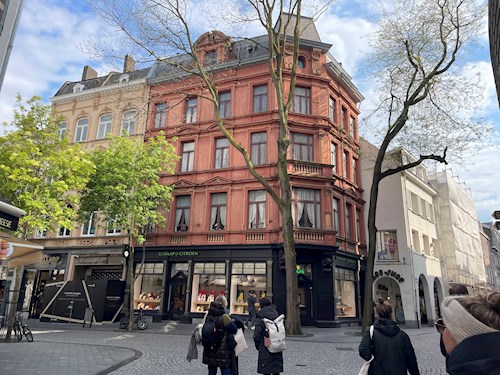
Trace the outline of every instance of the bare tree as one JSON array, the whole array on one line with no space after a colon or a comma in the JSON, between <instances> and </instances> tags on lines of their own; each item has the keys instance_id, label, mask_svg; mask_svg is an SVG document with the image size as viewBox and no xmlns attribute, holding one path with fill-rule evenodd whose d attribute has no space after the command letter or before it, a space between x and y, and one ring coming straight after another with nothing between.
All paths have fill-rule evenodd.
<instances>
[{"instance_id":1,"label":"bare tree","mask_svg":"<svg viewBox=\"0 0 500 375\"><path fill-rule=\"evenodd\" d=\"M382 139L375 162L370 195L368 219L368 255L366 272L363 317L363 331L371 324L373 300L373 276L376 247L376 212L380 181L384 178L415 167L427 161L447 164L451 160L462 160L467 152L488 138L489 127L481 124L474 116L481 100L482 89L477 78L468 73L466 63L467 51L479 34L485 7L471 0L410 0L405 1L395 1L391 9L383 9L378 31L372 36L371 43L374 50L367 60L374 73L379 99L376 110L370 117L370 123L378 122L381 126L375 127ZM403 146L416 156L415 161L393 167L384 164L386 152L396 146Z\"/></svg>"},{"instance_id":2,"label":"bare tree","mask_svg":"<svg viewBox=\"0 0 500 375\"><path fill-rule=\"evenodd\" d=\"M205 97L213 102L217 126L234 148L240 152L252 176L259 181L278 206L282 219L282 229L286 269L287 313L287 334L296 335L301 334L297 276L296 275L296 257L292 215L290 178L287 171L287 159L289 143L288 113L294 101L294 97L301 28L300 24L303 7L302 0L275 1L261 0L225 1L210 5L225 10L212 17L210 24L225 23L229 22L239 30L244 26L251 27L263 27L267 40L264 46L267 50L269 71L276 92L279 118L279 132L277 161L278 167L279 191L275 190L264 176L257 172L251 160L249 153L232 135L221 115L217 83L224 78L224 71L201 60L196 51L196 39L202 32L199 28L200 21L204 19L201 8L189 0L137 0L124 2L120 0L88 0L95 12L112 27L127 37L120 40L119 49L115 54L116 43L111 42L106 44L92 42L92 48L108 54L121 55L124 48L144 57L144 61L157 61L174 66L177 70L200 81L200 91L198 95ZM312 1L317 15L325 10L330 1ZM285 66L285 55L292 55L292 66ZM213 15L216 11L204 9L208 14Z\"/></svg>"}]
</instances>

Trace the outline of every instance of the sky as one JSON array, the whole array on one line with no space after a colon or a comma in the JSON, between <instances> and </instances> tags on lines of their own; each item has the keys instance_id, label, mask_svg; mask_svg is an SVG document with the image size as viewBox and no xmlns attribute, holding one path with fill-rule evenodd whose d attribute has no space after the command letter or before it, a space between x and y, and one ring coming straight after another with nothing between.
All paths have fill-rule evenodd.
<instances>
[{"instance_id":1,"label":"sky","mask_svg":"<svg viewBox=\"0 0 500 375\"><path fill-rule=\"evenodd\" d=\"M90 65L102 75L107 74L111 68L84 52L84 46L87 40L95 40L110 31L91 11L84 0L24 0L24 5L13 49L0 95L0 122L10 122L18 94L27 99L35 95L41 96L45 102L50 103L50 99L66 81L80 81L84 65ZM482 222L491 221L491 215L494 210L500 210L500 165L500 114L499 101L496 95L489 54L487 31L485 21L484 34L470 59L469 68L471 72L480 73L480 78L485 87L485 93L481 116L494 125L494 132L489 146L479 150L468 160L467 165L452 165L448 167L465 188L469 189L475 202L478 218ZM376 30L375 16L366 0L337 0L315 23L323 42L333 44L330 52L343 66L350 75L358 88L369 102L371 93L369 82L363 79L360 71L361 61L365 53L370 49L365 35ZM0 127L0 136L5 131ZM258 32L250 35L262 34ZM206 0L195 0L201 2Z\"/></svg>"}]
</instances>

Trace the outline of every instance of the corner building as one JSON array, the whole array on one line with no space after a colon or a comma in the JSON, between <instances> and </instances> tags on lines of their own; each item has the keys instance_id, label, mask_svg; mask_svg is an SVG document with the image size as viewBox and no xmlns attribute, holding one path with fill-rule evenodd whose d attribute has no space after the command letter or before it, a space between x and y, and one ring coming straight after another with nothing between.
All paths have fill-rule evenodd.
<instances>
[{"instance_id":1,"label":"corner building","mask_svg":"<svg viewBox=\"0 0 500 375\"><path fill-rule=\"evenodd\" d=\"M174 199L166 215L167 223L164 228L156 228L147 235L146 264L134 285L137 306L153 310L163 318L186 320L202 317L210 302L221 293L227 296L231 313L245 316L247 312L246 300L250 291L255 291L258 297L269 296L281 312L286 312L286 283L284 269L282 224L278 207L248 170L240 153L230 145L217 126L213 106L201 81L166 63L156 63L147 78L150 87L149 112L145 138L163 133L176 144L179 157L176 174L163 176L163 183L175 186ZM330 327L359 322L364 268L362 260L366 250L363 220L364 213L358 156L359 152L357 121L358 105L363 98L344 69L328 52L331 45L321 41L312 20L303 17L295 100L289 119L290 141L288 171L291 177L301 317L302 324ZM214 75L224 122L237 141L248 150L256 168L278 192L277 143L279 128L276 92L269 73L267 45L267 36L235 42L221 32L212 31L201 35L195 44L197 54ZM291 45L287 45L284 80L289 86L292 61ZM188 56L173 57L180 64L189 64ZM135 262L140 263L141 254L138 250Z\"/></svg>"}]
</instances>

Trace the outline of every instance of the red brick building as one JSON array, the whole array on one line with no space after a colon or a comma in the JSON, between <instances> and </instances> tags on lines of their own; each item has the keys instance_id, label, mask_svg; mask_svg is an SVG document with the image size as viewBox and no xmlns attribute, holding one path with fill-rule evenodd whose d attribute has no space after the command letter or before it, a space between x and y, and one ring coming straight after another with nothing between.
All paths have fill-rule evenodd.
<instances>
[{"instance_id":1,"label":"red brick building","mask_svg":"<svg viewBox=\"0 0 500 375\"><path fill-rule=\"evenodd\" d=\"M147 239L146 268L136 284L135 296L141 296L142 306L159 311L164 318L200 317L212 299L222 293L228 297L231 313L245 314L249 290L270 297L282 312L286 311L286 290L282 259L283 249L280 214L276 204L249 172L241 155L228 142L216 125L213 105L200 85L200 81L167 64L159 63L151 69L148 79L150 87L150 109L145 138L163 132L176 143L180 159L174 176L164 176L164 183L175 185L175 197L167 217L167 227L152 230ZM291 178L302 324L334 327L344 321L358 320L361 314L360 291L365 243L362 191L360 177L357 119L359 114L358 105L363 98L343 68L328 52L331 45L321 41L311 19L304 18L294 107L289 116L290 131L289 170ZM222 117L235 138L249 151L258 171L278 190L277 163L278 112L276 94L268 70L266 37L234 42L222 33L215 31L203 34L196 42L197 51L216 71ZM148 305L148 293L164 295L162 300ZM181 56L176 58L181 63L188 61Z\"/></svg>"}]
</instances>

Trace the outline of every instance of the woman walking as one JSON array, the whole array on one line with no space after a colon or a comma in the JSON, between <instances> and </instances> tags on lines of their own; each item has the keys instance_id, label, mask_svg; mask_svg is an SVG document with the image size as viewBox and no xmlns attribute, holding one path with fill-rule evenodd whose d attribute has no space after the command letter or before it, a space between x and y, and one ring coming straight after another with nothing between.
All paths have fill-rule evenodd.
<instances>
[{"instance_id":1,"label":"woman walking","mask_svg":"<svg viewBox=\"0 0 500 375\"><path fill-rule=\"evenodd\" d=\"M227 302L225 296L219 296L216 301L212 302L210 305L205 324L202 330L202 342L204 348L203 353L203 363L208 365L208 375L216 375L219 367L221 370L221 375L231 375L231 369L234 359L234 339L232 336L237 332L237 327L228 314L226 314ZM205 335L209 335L212 337L203 337Z\"/></svg>"},{"instance_id":2,"label":"woman walking","mask_svg":"<svg viewBox=\"0 0 500 375\"><path fill-rule=\"evenodd\" d=\"M271 375L277 375L283 371L283 357L282 352L272 353L268 350L264 343L264 337L268 337L265 324L263 320L265 318L272 320L276 319L279 315L277 311L272 304L270 300L266 298L259 299L260 309L256 314L257 318L255 326L254 339L255 346L258 351L258 363L257 372L260 374Z\"/></svg>"},{"instance_id":3,"label":"woman walking","mask_svg":"<svg viewBox=\"0 0 500 375\"><path fill-rule=\"evenodd\" d=\"M395 322L391 319L392 311L391 305L381 299L375 307L378 318L374 324L373 337L370 339L370 333L366 332L363 337L359 347L359 355L367 361L371 359L372 354L374 358L370 365L368 375L407 375L407 371L412 375L419 375L419 370L413 346L407 334L399 328Z\"/></svg>"}]
</instances>

